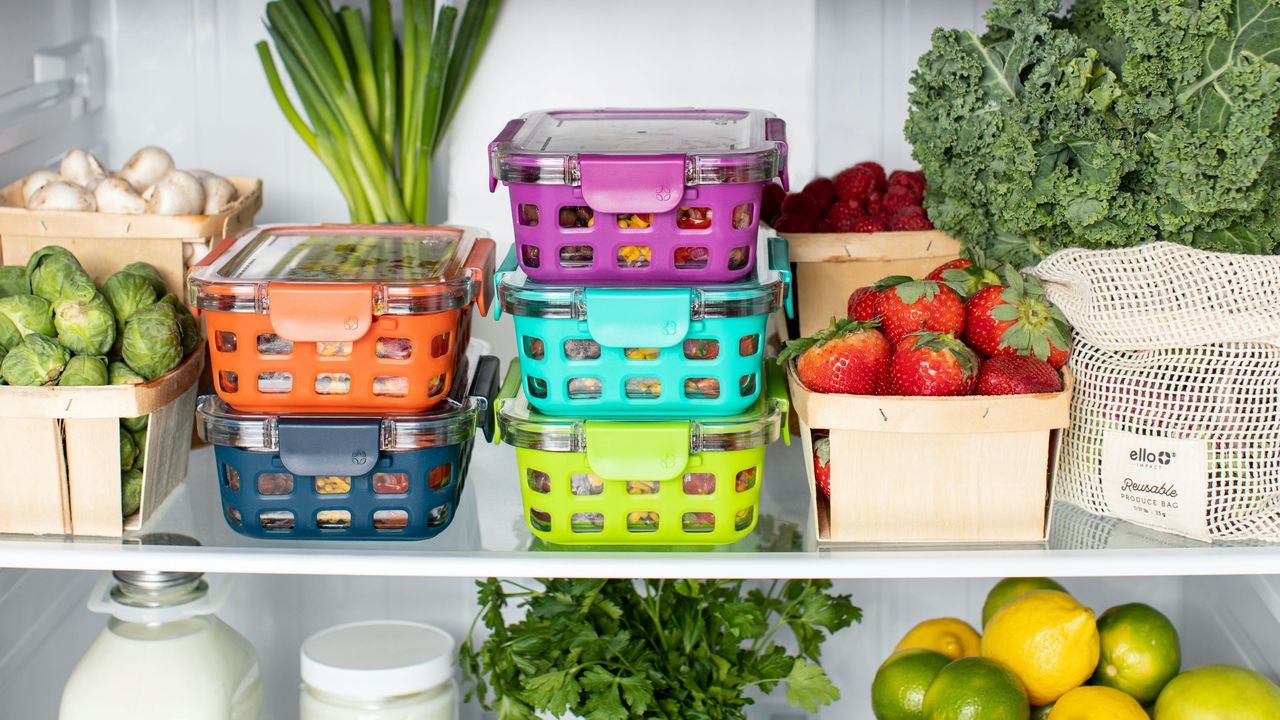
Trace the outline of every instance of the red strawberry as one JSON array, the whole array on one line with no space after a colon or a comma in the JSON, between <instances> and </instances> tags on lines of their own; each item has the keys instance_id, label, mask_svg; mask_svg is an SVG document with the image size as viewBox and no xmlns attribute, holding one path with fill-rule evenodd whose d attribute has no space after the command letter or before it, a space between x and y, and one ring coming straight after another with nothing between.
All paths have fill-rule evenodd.
<instances>
[{"instance_id":1,"label":"red strawberry","mask_svg":"<svg viewBox=\"0 0 1280 720\"><path fill-rule=\"evenodd\" d=\"M884 190L886 186L886 175L883 166L873 161L864 161L854 165L855 168L864 168L868 170L872 173L874 180L874 187L879 190Z\"/></svg>"},{"instance_id":2,"label":"red strawberry","mask_svg":"<svg viewBox=\"0 0 1280 720\"><path fill-rule=\"evenodd\" d=\"M915 171L895 170L890 175L888 179L888 184L890 187L897 186L902 186L911 188L915 190L916 194L922 196L924 192L926 184L926 179L924 173L920 171Z\"/></svg>"},{"instance_id":3,"label":"red strawberry","mask_svg":"<svg viewBox=\"0 0 1280 720\"><path fill-rule=\"evenodd\" d=\"M829 210L827 218L837 232L853 232L854 223L865 214L860 204L852 201L843 200L835 203Z\"/></svg>"},{"instance_id":4,"label":"red strawberry","mask_svg":"<svg viewBox=\"0 0 1280 720\"><path fill-rule=\"evenodd\" d=\"M891 393L896 395L919 396L956 396L972 394L981 364L977 355L952 334L921 331L905 338L896 345L891 365Z\"/></svg>"},{"instance_id":5,"label":"red strawberry","mask_svg":"<svg viewBox=\"0 0 1280 720\"><path fill-rule=\"evenodd\" d=\"M782 202L781 211L783 215L802 215L816 221L822 214L817 201L811 196L803 193L790 193Z\"/></svg>"},{"instance_id":6,"label":"red strawberry","mask_svg":"<svg viewBox=\"0 0 1280 720\"><path fill-rule=\"evenodd\" d=\"M904 208L920 205L922 198L909 188L901 186L896 186L888 189L883 196L881 206L884 212L892 215Z\"/></svg>"},{"instance_id":7,"label":"red strawberry","mask_svg":"<svg viewBox=\"0 0 1280 720\"><path fill-rule=\"evenodd\" d=\"M804 186L802 192L811 197L817 202L820 210L824 212L832 206L836 198L834 185L833 181L827 178L820 177L813 180Z\"/></svg>"},{"instance_id":8,"label":"red strawberry","mask_svg":"<svg viewBox=\"0 0 1280 720\"><path fill-rule=\"evenodd\" d=\"M933 223L921 214L899 212L891 217L889 221L889 229L893 231L921 231L934 229Z\"/></svg>"},{"instance_id":9,"label":"red strawberry","mask_svg":"<svg viewBox=\"0 0 1280 720\"><path fill-rule=\"evenodd\" d=\"M978 376L976 390L979 395L1010 395L1060 392L1063 388L1062 381L1058 371L1046 362L1035 357L1012 355L1002 355L991 358L983 363Z\"/></svg>"},{"instance_id":10,"label":"red strawberry","mask_svg":"<svg viewBox=\"0 0 1280 720\"><path fill-rule=\"evenodd\" d=\"M876 286L881 292L877 301L876 313L881 319L881 329L889 340L895 345L908 335L923 329L934 332L960 334L965 327L965 310L963 302L953 290L945 285L932 280L914 280L905 276L891 276L881 280Z\"/></svg>"},{"instance_id":11,"label":"red strawberry","mask_svg":"<svg viewBox=\"0 0 1280 720\"><path fill-rule=\"evenodd\" d=\"M923 279L942 282L944 279L943 275L946 271L955 269L962 270L972 266L973 262L966 258L961 257L946 262L936 268L927 275Z\"/></svg>"},{"instance_id":12,"label":"red strawberry","mask_svg":"<svg viewBox=\"0 0 1280 720\"><path fill-rule=\"evenodd\" d=\"M822 233L830 233L836 231L831 222L826 218L822 218L817 221L815 228L815 232Z\"/></svg>"},{"instance_id":13,"label":"red strawberry","mask_svg":"<svg viewBox=\"0 0 1280 720\"><path fill-rule=\"evenodd\" d=\"M833 180L835 193L840 200L847 200L851 199L861 201L876 187L876 177L871 169L856 166L838 173Z\"/></svg>"},{"instance_id":14,"label":"red strawberry","mask_svg":"<svg viewBox=\"0 0 1280 720\"><path fill-rule=\"evenodd\" d=\"M852 224L849 231L856 233L872 233L883 232L888 229L886 225L882 219L877 217L864 216L855 220Z\"/></svg>"},{"instance_id":15,"label":"red strawberry","mask_svg":"<svg viewBox=\"0 0 1280 720\"><path fill-rule=\"evenodd\" d=\"M815 483L819 492L826 497L830 498L830 436L816 437L813 443L814 465L814 473Z\"/></svg>"},{"instance_id":16,"label":"red strawberry","mask_svg":"<svg viewBox=\"0 0 1280 720\"><path fill-rule=\"evenodd\" d=\"M810 217L802 215L781 214L773 224L774 229L780 232L807 233L816 231L816 222Z\"/></svg>"},{"instance_id":17,"label":"red strawberry","mask_svg":"<svg viewBox=\"0 0 1280 720\"><path fill-rule=\"evenodd\" d=\"M880 291L873 286L867 286L854 290L847 302L847 318L860 322L869 322L876 319L877 315L876 309Z\"/></svg>"},{"instance_id":18,"label":"red strawberry","mask_svg":"<svg viewBox=\"0 0 1280 720\"><path fill-rule=\"evenodd\" d=\"M761 199L761 206L760 217L772 226L774 222L781 211L781 205L786 195L786 191L778 183L770 183L764 186Z\"/></svg>"},{"instance_id":19,"label":"red strawberry","mask_svg":"<svg viewBox=\"0 0 1280 720\"><path fill-rule=\"evenodd\" d=\"M984 288L1002 283L999 275L985 266L984 253L977 247L966 247L963 252L964 257L943 264L930 273L928 278L942 281L963 298L968 299Z\"/></svg>"},{"instance_id":20,"label":"red strawberry","mask_svg":"<svg viewBox=\"0 0 1280 720\"><path fill-rule=\"evenodd\" d=\"M783 363L794 356L796 375L803 385L812 392L868 395L880 394L886 386L892 349L888 341L875 327L876 322L862 323L833 317L830 326L811 337L789 341L777 360Z\"/></svg>"},{"instance_id":21,"label":"red strawberry","mask_svg":"<svg viewBox=\"0 0 1280 720\"><path fill-rule=\"evenodd\" d=\"M1007 266L1005 273L1006 285L992 285L975 293L966 304L967 315L964 338L970 346L989 357L1000 355L1032 355L1046 361L1056 369L1065 365L1070 345L1070 328L1060 310L1047 299L1039 282Z\"/></svg>"}]
</instances>

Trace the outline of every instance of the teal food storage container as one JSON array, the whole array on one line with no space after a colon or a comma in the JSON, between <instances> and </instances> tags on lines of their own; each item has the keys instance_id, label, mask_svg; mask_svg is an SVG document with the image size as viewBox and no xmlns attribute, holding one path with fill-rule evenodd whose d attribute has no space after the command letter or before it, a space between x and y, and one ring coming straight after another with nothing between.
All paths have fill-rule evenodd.
<instances>
[{"instance_id":1,"label":"teal food storage container","mask_svg":"<svg viewBox=\"0 0 1280 720\"><path fill-rule=\"evenodd\" d=\"M585 418L623 417L648 419L728 417L746 412L757 400L764 384L761 374L768 317L782 306L791 315L791 279L786 240L777 237L768 239L769 268L758 268L749 280L736 283L687 287L594 287L535 283L516 267L515 253L510 251L494 279L499 296L498 311L513 315L525 393L531 405L540 413Z\"/></svg>"}]
</instances>

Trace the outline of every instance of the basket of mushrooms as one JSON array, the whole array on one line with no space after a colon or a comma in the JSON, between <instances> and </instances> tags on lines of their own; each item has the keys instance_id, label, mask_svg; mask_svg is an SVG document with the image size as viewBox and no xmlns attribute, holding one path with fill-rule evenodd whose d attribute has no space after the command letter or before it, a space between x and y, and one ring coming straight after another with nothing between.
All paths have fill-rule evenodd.
<instances>
[{"instance_id":1,"label":"basket of mushrooms","mask_svg":"<svg viewBox=\"0 0 1280 720\"><path fill-rule=\"evenodd\" d=\"M202 170L177 168L171 155L162 148L150 146L139 149L119 171L108 170L91 152L73 148L64 155L57 171L39 170L0 189L0 260L9 265L24 264L35 250L54 244L70 250L97 283L129 264L143 261L157 268L168 291L182 297L186 268L201 259L216 242L251 225L262 204L262 184L258 178L224 177Z\"/></svg>"}]
</instances>

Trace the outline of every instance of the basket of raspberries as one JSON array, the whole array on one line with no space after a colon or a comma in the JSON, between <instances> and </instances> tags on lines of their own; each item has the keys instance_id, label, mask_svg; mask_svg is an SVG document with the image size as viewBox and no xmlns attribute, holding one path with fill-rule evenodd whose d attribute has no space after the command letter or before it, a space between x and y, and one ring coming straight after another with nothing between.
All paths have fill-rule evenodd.
<instances>
[{"instance_id":1,"label":"basket of raspberries","mask_svg":"<svg viewBox=\"0 0 1280 720\"><path fill-rule=\"evenodd\" d=\"M830 178L820 177L812 180L799 192L787 194L778 184L767 185L761 201L761 217L780 233L871 233L933 230L923 205L926 180L922 171L896 170L886 176L886 171L879 163L864 160Z\"/></svg>"},{"instance_id":2,"label":"basket of raspberries","mask_svg":"<svg viewBox=\"0 0 1280 720\"><path fill-rule=\"evenodd\" d=\"M791 393L807 450L820 539L832 541L1040 541L1044 539L1049 480L1054 464L1058 433L1068 425L1071 379L1066 363L1072 333L1060 310L1050 303L1038 281L1008 266L996 271L962 257L945 263L923 277L889 276L872 285L854 289L848 298L846 317L832 317L827 327L807 337L788 342L778 361L786 363Z\"/></svg>"}]
</instances>

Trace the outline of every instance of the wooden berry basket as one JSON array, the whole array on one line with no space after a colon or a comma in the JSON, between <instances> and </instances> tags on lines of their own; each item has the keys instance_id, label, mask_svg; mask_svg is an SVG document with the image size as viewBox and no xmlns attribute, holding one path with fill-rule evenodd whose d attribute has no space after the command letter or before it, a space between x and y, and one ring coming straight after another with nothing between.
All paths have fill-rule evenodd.
<instances>
[{"instance_id":1,"label":"wooden berry basket","mask_svg":"<svg viewBox=\"0 0 1280 720\"><path fill-rule=\"evenodd\" d=\"M217 215L170 216L141 214L136 215L59 211L34 211L23 208L20 179L0 189L0 260L9 265L25 264L32 253L44 246L59 245L73 253L99 286L112 274L131 262L144 261L158 268L168 291L184 299L186 268L202 258L220 240L252 225L256 214L262 207L262 181L255 178L229 177L237 192L237 200Z\"/></svg>"},{"instance_id":2,"label":"wooden berry basket","mask_svg":"<svg viewBox=\"0 0 1280 720\"><path fill-rule=\"evenodd\" d=\"M801 384L789 364L788 377L793 406L799 418L819 540L825 542L1044 542L1048 526L1048 503L1061 432L1069 423L1072 375L1063 369L1063 392L1020 396L914 397L862 396L812 393ZM812 429L830 431L830 500L815 490Z\"/></svg>"},{"instance_id":3,"label":"wooden berry basket","mask_svg":"<svg viewBox=\"0 0 1280 720\"><path fill-rule=\"evenodd\" d=\"M203 344L171 372L145 384L86 387L0 387L0 457L4 457L4 471L0 473L0 533L86 535L116 537L139 527L186 476L198 380L204 361ZM140 512L122 519L121 474L119 467L119 419L149 414Z\"/></svg>"},{"instance_id":4,"label":"wooden berry basket","mask_svg":"<svg viewBox=\"0 0 1280 720\"><path fill-rule=\"evenodd\" d=\"M827 326L832 316L843 317L847 314L847 300L852 290L871 284L888 275L922 277L939 265L959 256L960 243L942 231L923 231L868 233L777 233L790 243L790 258L794 266L795 322L799 324L790 329L793 336L806 337Z\"/></svg>"}]
</instances>

